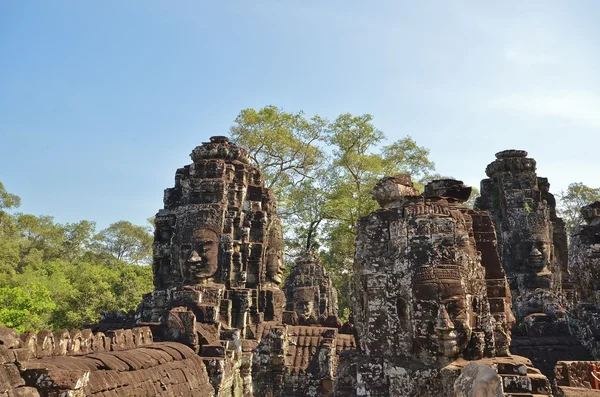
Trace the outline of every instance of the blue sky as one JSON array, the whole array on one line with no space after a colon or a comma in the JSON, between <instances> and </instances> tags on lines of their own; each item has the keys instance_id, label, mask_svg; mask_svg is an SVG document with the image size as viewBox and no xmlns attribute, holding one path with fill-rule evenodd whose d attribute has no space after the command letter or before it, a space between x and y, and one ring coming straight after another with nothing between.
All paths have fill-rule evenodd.
<instances>
[{"instance_id":1,"label":"blue sky","mask_svg":"<svg viewBox=\"0 0 600 397\"><path fill-rule=\"evenodd\" d=\"M189 152L212 135L225 135L240 109L273 104L290 111L300 110L332 119L341 113L372 113L376 125L392 141L408 135L430 150L438 171L477 186L496 151L512 148L525 149L538 161L538 175L548 177L555 193L574 181L600 187L600 77L600 30L597 25L600 3L595 1L521 1L507 2L455 1L246 0L242 1L7 1L0 1L0 179L8 190L22 197L21 211L54 216L58 222L96 221L99 229L123 218L141 225L162 206L162 189L172 186L175 169L190 162Z\"/></svg>"}]
</instances>

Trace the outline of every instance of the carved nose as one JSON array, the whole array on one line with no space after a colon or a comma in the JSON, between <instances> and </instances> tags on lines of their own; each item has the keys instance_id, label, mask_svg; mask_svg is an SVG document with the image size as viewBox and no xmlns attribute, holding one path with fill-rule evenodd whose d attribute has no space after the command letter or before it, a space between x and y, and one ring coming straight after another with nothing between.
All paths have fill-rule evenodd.
<instances>
[{"instance_id":1,"label":"carved nose","mask_svg":"<svg viewBox=\"0 0 600 397\"><path fill-rule=\"evenodd\" d=\"M194 250L195 251L192 251L188 260L188 262L201 262L201 258L198 253Z\"/></svg>"},{"instance_id":2,"label":"carved nose","mask_svg":"<svg viewBox=\"0 0 600 397\"><path fill-rule=\"evenodd\" d=\"M538 249L534 247L531 251L530 254L531 256L540 257L542 256L542 254Z\"/></svg>"},{"instance_id":3,"label":"carved nose","mask_svg":"<svg viewBox=\"0 0 600 397\"><path fill-rule=\"evenodd\" d=\"M439 330L454 330L455 326L451 319L450 318L445 306L441 305L439 311L438 310L438 315L436 327Z\"/></svg>"}]
</instances>

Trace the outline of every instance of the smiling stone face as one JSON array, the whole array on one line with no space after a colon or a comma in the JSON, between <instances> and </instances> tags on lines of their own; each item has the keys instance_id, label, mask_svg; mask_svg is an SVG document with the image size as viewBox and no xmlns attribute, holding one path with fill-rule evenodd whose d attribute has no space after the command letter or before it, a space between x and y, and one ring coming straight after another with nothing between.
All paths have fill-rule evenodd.
<instances>
[{"instance_id":1,"label":"smiling stone face","mask_svg":"<svg viewBox=\"0 0 600 397\"><path fill-rule=\"evenodd\" d=\"M243 334L249 327L256 327L261 321L281 321L285 299L278 285L282 282L284 242L280 219L276 212L276 198L264 184L264 179L260 170L249 163L247 154L244 149L230 142L224 137L216 136L194 149L191 155L193 163L176 170L174 187L165 190L164 207L156 216L153 252L154 295L148 297L143 316L148 321L155 321L166 316L159 311L181 306L194 310L200 322L220 322L227 327L238 328ZM221 306L221 299L228 299L227 305ZM194 306L201 305L201 310Z\"/></svg>"},{"instance_id":2,"label":"smiling stone face","mask_svg":"<svg viewBox=\"0 0 600 397\"><path fill-rule=\"evenodd\" d=\"M278 216L274 215L273 214L271 227L269 231L268 243L266 251L266 282L270 282L276 284L280 284L283 280L284 259L283 254L284 247L283 240L283 234L280 221Z\"/></svg>"},{"instance_id":3,"label":"smiling stone face","mask_svg":"<svg viewBox=\"0 0 600 397\"><path fill-rule=\"evenodd\" d=\"M523 259L524 270L538 273L548 271L551 262L552 254L552 244L547 237L540 235L532 235L531 240L522 242L519 246L520 254Z\"/></svg>"},{"instance_id":4,"label":"smiling stone face","mask_svg":"<svg viewBox=\"0 0 600 397\"><path fill-rule=\"evenodd\" d=\"M524 296L538 288L542 288L558 292L573 289L569 284L566 231L564 221L557 216L556 200L550 192L550 185L547 178L537 177L535 160L528 157L525 151L509 150L496 154L497 159L488 165L486 172L489 178L481 181L481 196L476 200L475 209L488 211L495 224L503 267L514 297Z\"/></svg>"},{"instance_id":5,"label":"smiling stone face","mask_svg":"<svg viewBox=\"0 0 600 397\"><path fill-rule=\"evenodd\" d=\"M207 280L215 274L218 268L219 240L219 235L215 231L207 229L201 229L196 232L194 237L195 243L188 246L182 247L182 259L180 263L186 283L193 284L199 284Z\"/></svg>"},{"instance_id":6,"label":"smiling stone face","mask_svg":"<svg viewBox=\"0 0 600 397\"><path fill-rule=\"evenodd\" d=\"M461 204L468 196L468 189L460 181L443 180L427 186L422 196L403 196L396 200L397 206L388 206L360 220L357 238L353 289L363 294L354 300L354 316L360 345L370 354L397 359L417 359L425 365L436 366L455 358L476 359L492 353L494 344L484 268L477 248L472 225L473 221L466 208Z\"/></svg>"},{"instance_id":7,"label":"smiling stone face","mask_svg":"<svg viewBox=\"0 0 600 397\"><path fill-rule=\"evenodd\" d=\"M415 281L413 285L414 302L413 307L421 313L415 316L415 331L416 336L415 351L418 355L422 351L427 351L431 354L440 354L450 358L457 357L470 341L472 333L471 321L475 316L465 289L466 280L462 280L461 271L457 265L443 265L439 266L424 266L415 271ZM419 332L419 330L427 330L427 332Z\"/></svg>"}]
</instances>

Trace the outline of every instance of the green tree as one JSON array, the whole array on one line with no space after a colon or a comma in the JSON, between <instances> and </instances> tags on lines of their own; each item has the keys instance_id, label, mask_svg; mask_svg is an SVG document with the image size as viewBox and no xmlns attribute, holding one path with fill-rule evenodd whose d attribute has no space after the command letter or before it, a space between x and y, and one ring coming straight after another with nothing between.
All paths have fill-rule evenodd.
<instances>
[{"instance_id":1,"label":"green tree","mask_svg":"<svg viewBox=\"0 0 600 397\"><path fill-rule=\"evenodd\" d=\"M330 168L317 170L311 178L304 180L290 189L287 201L291 207L288 211L285 218L288 228L292 229L291 235L294 238L288 240L286 248L291 249L293 253L298 253L304 250L318 250L321 246L320 240L321 240L322 225L331 217L327 211L327 203L331 191L329 188L332 174Z\"/></svg>"},{"instance_id":2,"label":"green tree","mask_svg":"<svg viewBox=\"0 0 600 397\"><path fill-rule=\"evenodd\" d=\"M561 191L558 196L559 200L558 205L558 214L565 220L568 236L574 227L581 225L584 221L581 214L580 209L584 206L600 200L600 188L592 188L580 182L578 183L570 183L566 191Z\"/></svg>"},{"instance_id":3,"label":"green tree","mask_svg":"<svg viewBox=\"0 0 600 397\"><path fill-rule=\"evenodd\" d=\"M16 195L7 192L2 182L0 182L0 274L4 275L3 280L0 277L0 286L3 286L14 274L20 260L20 248L18 240L16 224L14 217L5 210L14 209L20 205L20 198Z\"/></svg>"},{"instance_id":4,"label":"green tree","mask_svg":"<svg viewBox=\"0 0 600 397\"><path fill-rule=\"evenodd\" d=\"M371 115L354 116L350 114L342 114L331 123L318 116L307 119L302 112L288 113L271 105L260 110L246 109L241 112L231 130L232 139L240 145L247 147L255 164L265 171L267 183L276 192L286 235L286 246L295 254L304 249L317 249L330 273L339 292L340 307L348 306L349 286L354 253L354 241L358 219L376 209L378 204L370 197L370 190L382 176L409 172L417 181L427 176L435 167L428 157L429 152L408 136L384 146L385 134L374 126Z\"/></svg>"},{"instance_id":5,"label":"green tree","mask_svg":"<svg viewBox=\"0 0 600 397\"><path fill-rule=\"evenodd\" d=\"M2 182L0 182L0 213L2 210L15 208L20 206L21 200L19 196L7 192Z\"/></svg>"},{"instance_id":6,"label":"green tree","mask_svg":"<svg viewBox=\"0 0 600 397\"><path fill-rule=\"evenodd\" d=\"M147 264L151 262L153 237L146 227L135 225L127 221L119 221L112 224L107 228L99 232L94 238L97 243L96 248L99 253L106 253L112 255L118 260L122 260L129 263L145 263Z\"/></svg>"},{"instance_id":7,"label":"green tree","mask_svg":"<svg viewBox=\"0 0 600 397\"><path fill-rule=\"evenodd\" d=\"M61 249L61 256L71 263L76 259L80 258L92 247L96 223L84 220L76 223L68 223L63 226L63 232L65 236Z\"/></svg>"},{"instance_id":8,"label":"green tree","mask_svg":"<svg viewBox=\"0 0 600 397\"><path fill-rule=\"evenodd\" d=\"M0 323L8 327L16 329L19 332L23 332L29 329L40 329L48 326L49 314L57 306L51 297L50 292L43 284L34 282L23 286L7 287L0 287Z\"/></svg>"},{"instance_id":9,"label":"green tree","mask_svg":"<svg viewBox=\"0 0 600 397\"><path fill-rule=\"evenodd\" d=\"M305 117L303 112L291 113L286 112L274 106L267 106L257 111L253 109L245 109L240 112L230 130L232 140L242 146L248 149L249 155L255 166L259 166L263 172L266 186L273 189L276 194L280 194L290 187L303 180L311 177L311 172L323 162L323 152L316 143L322 140L326 125L326 121L319 116L315 116L309 119Z\"/></svg>"},{"instance_id":10,"label":"green tree","mask_svg":"<svg viewBox=\"0 0 600 397\"><path fill-rule=\"evenodd\" d=\"M139 238L134 247L124 253L122 259L138 258L149 254L152 239L146 227L120 223L94 239L95 223L86 221L64 224L56 223L52 217L7 212L18 204L17 196L10 195L1 187L0 192L2 199L0 213L0 309L0 324L15 328L21 332L27 329L38 330L44 328L79 328L99 320L101 311L128 311L134 309L139 303L143 294L152 290L152 270L150 266L140 266L119 260L105 247L113 236L117 240L128 233Z\"/></svg>"},{"instance_id":11,"label":"green tree","mask_svg":"<svg viewBox=\"0 0 600 397\"><path fill-rule=\"evenodd\" d=\"M54 223L53 217L49 216L37 216L29 214L20 214L15 214L16 224L20 237L21 260L17 270L22 271L27 267L33 267L40 266L42 262L55 259L61 257L61 250L66 237L62 225Z\"/></svg>"}]
</instances>

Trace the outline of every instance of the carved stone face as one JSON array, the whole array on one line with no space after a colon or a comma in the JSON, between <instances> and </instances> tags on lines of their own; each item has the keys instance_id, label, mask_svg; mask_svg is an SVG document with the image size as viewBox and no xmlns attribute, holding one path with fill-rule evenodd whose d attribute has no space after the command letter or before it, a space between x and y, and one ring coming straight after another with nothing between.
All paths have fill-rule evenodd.
<instances>
[{"instance_id":1,"label":"carved stone face","mask_svg":"<svg viewBox=\"0 0 600 397\"><path fill-rule=\"evenodd\" d=\"M196 284L201 283L214 275L218 268L219 236L215 231L207 229L200 229L194 233L195 241L190 245L182 246L180 263L183 270L184 277L188 281Z\"/></svg>"},{"instance_id":2,"label":"carved stone face","mask_svg":"<svg viewBox=\"0 0 600 397\"><path fill-rule=\"evenodd\" d=\"M416 316L414 332L419 335L420 330L427 330L420 339L420 345L435 353L451 358L458 356L463 349L468 345L472 334L471 320L473 313L464 288L457 273L455 279L442 279L438 277L447 274L448 269L438 270L431 267L419 269L417 278L429 278L426 280L416 281L414 287L415 310L423 313Z\"/></svg>"},{"instance_id":3,"label":"carved stone face","mask_svg":"<svg viewBox=\"0 0 600 397\"><path fill-rule=\"evenodd\" d=\"M443 357L453 358L457 356L460 352L457 341L457 334L455 330L450 329L446 332L441 333L441 348Z\"/></svg>"},{"instance_id":4,"label":"carved stone face","mask_svg":"<svg viewBox=\"0 0 600 397\"><path fill-rule=\"evenodd\" d=\"M538 273L547 270L550 264L552 245L549 241L541 236L533 236L534 238L529 241L525 241L520 244L520 254L523 259L523 262L525 266L525 271L530 271Z\"/></svg>"},{"instance_id":5,"label":"carved stone face","mask_svg":"<svg viewBox=\"0 0 600 397\"><path fill-rule=\"evenodd\" d=\"M296 289L294 296L294 310L299 314L309 316L315 313L314 301L315 297L315 290L311 287L301 287Z\"/></svg>"},{"instance_id":6,"label":"carved stone face","mask_svg":"<svg viewBox=\"0 0 600 397\"><path fill-rule=\"evenodd\" d=\"M438 341L439 351L444 357L453 358L457 356L460 352L457 339L458 337L454 324L451 320L445 307L445 305L441 304L439 309L437 323L435 328Z\"/></svg>"},{"instance_id":7,"label":"carved stone face","mask_svg":"<svg viewBox=\"0 0 600 397\"><path fill-rule=\"evenodd\" d=\"M466 296L463 291L463 294L442 300L442 304L444 304L450 318L454 324L456 335L456 340L457 354L464 348L465 348L470 340L472 332L470 321L472 315L469 311L469 305Z\"/></svg>"},{"instance_id":8,"label":"carved stone face","mask_svg":"<svg viewBox=\"0 0 600 397\"><path fill-rule=\"evenodd\" d=\"M283 274L283 253L276 249L270 248L267 255L266 273L267 279L272 281L278 284L282 282Z\"/></svg>"},{"instance_id":9,"label":"carved stone face","mask_svg":"<svg viewBox=\"0 0 600 397\"><path fill-rule=\"evenodd\" d=\"M266 279L277 284L282 283L284 262L283 259L283 236L280 218L273 215L271 228L269 234L266 261Z\"/></svg>"},{"instance_id":10,"label":"carved stone face","mask_svg":"<svg viewBox=\"0 0 600 397\"><path fill-rule=\"evenodd\" d=\"M308 316L312 314L313 312L313 302L311 301L298 301L296 304L296 309L297 313L302 314Z\"/></svg>"}]
</instances>

